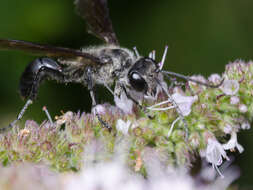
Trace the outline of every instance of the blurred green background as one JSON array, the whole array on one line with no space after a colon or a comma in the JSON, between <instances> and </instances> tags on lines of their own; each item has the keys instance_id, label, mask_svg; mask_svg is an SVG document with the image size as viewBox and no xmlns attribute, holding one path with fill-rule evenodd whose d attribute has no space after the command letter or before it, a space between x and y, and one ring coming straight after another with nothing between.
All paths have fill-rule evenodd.
<instances>
[{"instance_id":1,"label":"blurred green background","mask_svg":"<svg viewBox=\"0 0 253 190\"><path fill-rule=\"evenodd\" d=\"M228 62L238 59L248 60L253 59L253 13L253 0L210 0L206 1L200 0L161 0L157 1L151 0L109 0L110 13L117 35L122 46L129 48L136 46L141 54L146 55L154 48L157 52L158 59L160 59L165 45L170 45L166 61L166 69L188 75L195 74L202 74L207 76L213 73L221 73ZM73 0L1 0L0 5L0 38L7 38L25 40L75 48L101 43L95 38L87 34L85 30L85 22L74 12ZM89 111L91 102L86 89L79 85L59 85L53 82L46 82L41 86L38 100L31 107L25 115L25 119L32 118L39 122L46 118L42 110L42 106L46 105L53 116L60 114L60 110L67 111ZM19 77L27 64L35 58L19 52L13 52L1 51L0 56L0 83L1 87L0 100L0 125L4 126L14 119L24 103L20 98L18 92ZM253 157L251 131L241 133L239 140L246 149L244 153L236 158L236 162L240 165L242 173L240 180L235 182L246 188L251 188L253 171L252 161ZM113 99L99 92L99 101L109 101Z\"/></svg>"}]
</instances>

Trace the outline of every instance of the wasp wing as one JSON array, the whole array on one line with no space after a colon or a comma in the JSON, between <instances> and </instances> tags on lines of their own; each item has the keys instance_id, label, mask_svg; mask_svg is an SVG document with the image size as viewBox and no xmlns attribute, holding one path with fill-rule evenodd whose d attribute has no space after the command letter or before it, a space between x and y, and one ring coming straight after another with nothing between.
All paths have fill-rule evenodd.
<instances>
[{"instance_id":1,"label":"wasp wing","mask_svg":"<svg viewBox=\"0 0 253 190\"><path fill-rule=\"evenodd\" d=\"M50 57L81 57L87 59L88 62L98 63L100 62L98 58L90 54L83 52L82 51L68 48L49 46L51 45L45 45L29 42L18 40L0 39L0 50L19 50L30 54L47 56Z\"/></svg>"},{"instance_id":2,"label":"wasp wing","mask_svg":"<svg viewBox=\"0 0 253 190\"><path fill-rule=\"evenodd\" d=\"M77 8L77 10L80 16L86 20L88 28L88 32L105 41L106 43L118 45L119 44L115 33L113 29L112 23L109 14L109 10L107 4L107 0L75 0L75 4Z\"/></svg>"}]
</instances>

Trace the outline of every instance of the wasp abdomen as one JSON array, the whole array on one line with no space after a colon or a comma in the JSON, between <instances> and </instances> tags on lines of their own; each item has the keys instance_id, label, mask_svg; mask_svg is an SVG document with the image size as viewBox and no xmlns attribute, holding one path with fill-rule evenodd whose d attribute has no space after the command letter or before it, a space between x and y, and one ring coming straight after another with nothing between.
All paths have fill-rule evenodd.
<instances>
[{"instance_id":1,"label":"wasp abdomen","mask_svg":"<svg viewBox=\"0 0 253 190\"><path fill-rule=\"evenodd\" d=\"M62 71L60 67L54 60L47 58L39 58L37 59L36 59L27 66L21 77L20 81L19 90L22 97L26 99L27 98L33 100L36 98L38 91L39 86L42 81L47 78L58 79L62 78L63 77L61 74Z\"/></svg>"}]
</instances>

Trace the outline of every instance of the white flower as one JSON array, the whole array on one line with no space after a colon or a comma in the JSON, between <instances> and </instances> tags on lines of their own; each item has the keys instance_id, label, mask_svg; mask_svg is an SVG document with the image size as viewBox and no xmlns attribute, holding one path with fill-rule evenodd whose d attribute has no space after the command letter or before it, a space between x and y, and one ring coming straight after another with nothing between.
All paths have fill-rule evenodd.
<instances>
[{"instance_id":1,"label":"white flower","mask_svg":"<svg viewBox=\"0 0 253 190\"><path fill-rule=\"evenodd\" d=\"M223 146L215 139L209 138L208 141L206 151L206 155L205 155L208 162L212 164L212 165L217 171L221 176L222 178L223 176L220 172L217 166L220 166L222 163L224 158L228 160L230 159L227 156Z\"/></svg>"},{"instance_id":2,"label":"white flower","mask_svg":"<svg viewBox=\"0 0 253 190\"><path fill-rule=\"evenodd\" d=\"M194 102L198 100L198 96L197 95L193 96L185 96L180 93L176 92L167 100L153 105L149 107L147 107L147 109L159 111L163 111L171 109L176 108L177 105L180 111L180 114L182 114L182 116L187 116L189 115L191 111L191 107ZM159 106L170 103L170 104L172 103L173 104L174 101L176 105L171 105L166 107L161 108L157 107Z\"/></svg>"},{"instance_id":3,"label":"white flower","mask_svg":"<svg viewBox=\"0 0 253 190\"><path fill-rule=\"evenodd\" d=\"M221 86L220 89L227 95L234 95L238 92L239 88L239 84L237 80L225 80Z\"/></svg>"},{"instance_id":4,"label":"white flower","mask_svg":"<svg viewBox=\"0 0 253 190\"><path fill-rule=\"evenodd\" d=\"M206 150L206 157L208 162L218 166L221 165L223 160L222 157L228 160L230 159L227 156L223 146L215 139L209 138Z\"/></svg>"},{"instance_id":5,"label":"white flower","mask_svg":"<svg viewBox=\"0 0 253 190\"><path fill-rule=\"evenodd\" d=\"M215 74L210 75L208 78L209 81L215 84L219 84L221 81L222 80L220 75L215 73Z\"/></svg>"},{"instance_id":6,"label":"white flower","mask_svg":"<svg viewBox=\"0 0 253 190\"><path fill-rule=\"evenodd\" d=\"M61 125L67 122L70 122L72 120L74 113L70 111L66 112L64 115L57 117L56 123L57 125Z\"/></svg>"},{"instance_id":7,"label":"white flower","mask_svg":"<svg viewBox=\"0 0 253 190\"><path fill-rule=\"evenodd\" d=\"M250 127L251 127L249 122L247 121L243 122L241 125L241 129L246 130L246 129L250 129Z\"/></svg>"},{"instance_id":8,"label":"white flower","mask_svg":"<svg viewBox=\"0 0 253 190\"><path fill-rule=\"evenodd\" d=\"M97 105L94 107L93 107L91 111L94 115L99 114L99 115L104 114L106 113L106 109L104 105L99 105L101 104Z\"/></svg>"},{"instance_id":9,"label":"white flower","mask_svg":"<svg viewBox=\"0 0 253 190\"><path fill-rule=\"evenodd\" d=\"M117 131L119 131L123 133L125 135L129 134L128 133L129 128L131 124L131 120L130 122L129 120L126 122L120 119L118 119L117 122L116 127Z\"/></svg>"},{"instance_id":10,"label":"white flower","mask_svg":"<svg viewBox=\"0 0 253 190\"><path fill-rule=\"evenodd\" d=\"M230 99L230 104L235 105L237 105L240 101L239 97L235 96L232 96Z\"/></svg>"},{"instance_id":11,"label":"white flower","mask_svg":"<svg viewBox=\"0 0 253 190\"><path fill-rule=\"evenodd\" d=\"M187 116L189 115L191 111L191 107L194 102L198 100L198 96L197 95L193 96L186 96L182 95L179 93L174 93L172 96L173 99L176 103L183 116Z\"/></svg>"},{"instance_id":12,"label":"white flower","mask_svg":"<svg viewBox=\"0 0 253 190\"><path fill-rule=\"evenodd\" d=\"M125 93L121 93L120 96L121 97L115 96L114 95L114 99L116 106L123 110L126 113L132 113L133 105L133 104L132 100L128 99Z\"/></svg>"},{"instance_id":13,"label":"white flower","mask_svg":"<svg viewBox=\"0 0 253 190\"><path fill-rule=\"evenodd\" d=\"M244 104L240 104L239 107L239 111L242 113L246 113L248 110L247 106Z\"/></svg>"},{"instance_id":14,"label":"white flower","mask_svg":"<svg viewBox=\"0 0 253 190\"><path fill-rule=\"evenodd\" d=\"M205 77L204 77L201 75L194 75L190 77L191 79L205 83L206 83L206 81ZM196 85L196 83L192 81L189 81L190 84Z\"/></svg>"},{"instance_id":15,"label":"white flower","mask_svg":"<svg viewBox=\"0 0 253 190\"><path fill-rule=\"evenodd\" d=\"M244 148L238 143L237 138L237 133L233 131L231 134L231 138L230 139L227 143L222 145L225 150L234 150L236 147L241 154L244 150Z\"/></svg>"}]
</instances>

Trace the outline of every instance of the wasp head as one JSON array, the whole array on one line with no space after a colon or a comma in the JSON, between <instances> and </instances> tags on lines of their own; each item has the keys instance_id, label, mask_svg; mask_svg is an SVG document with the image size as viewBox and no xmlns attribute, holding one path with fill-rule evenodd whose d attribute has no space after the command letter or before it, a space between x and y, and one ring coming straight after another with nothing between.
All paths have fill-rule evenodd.
<instances>
[{"instance_id":1,"label":"wasp head","mask_svg":"<svg viewBox=\"0 0 253 190\"><path fill-rule=\"evenodd\" d=\"M128 80L130 88L147 96L152 96L153 98L156 94L158 85L158 80L159 82L162 76L162 75L159 71L159 67L158 65L153 59L144 57L139 59L135 62L131 68L128 73Z\"/></svg>"}]
</instances>

